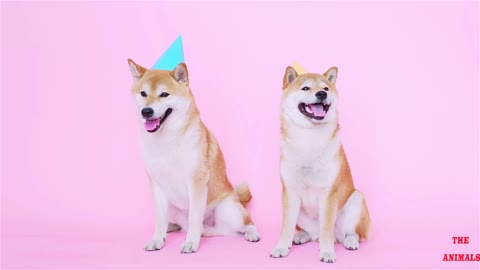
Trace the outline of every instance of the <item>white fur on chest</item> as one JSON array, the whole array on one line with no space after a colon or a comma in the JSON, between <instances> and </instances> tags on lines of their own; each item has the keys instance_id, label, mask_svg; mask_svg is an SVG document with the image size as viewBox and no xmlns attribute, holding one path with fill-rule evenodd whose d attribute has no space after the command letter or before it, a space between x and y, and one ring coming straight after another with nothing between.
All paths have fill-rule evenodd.
<instances>
[{"instance_id":1,"label":"white fur on chest","mask_svg":"<svg viewBox=\"0 0 480 270\"><path fill-rule=\"evenodd\" d=\"M169 203L180 209L188 209L188 187L192 182L199 162L200 152L197 133L192 132L181 137L174 134L160 134L163 136L148 136L149 134L144 134L142 141L142 151L146 169L151 181L160 188L168 198Z\"/></svg>"},{"instance_id":2,"label":"white fur on chest","mask_svg":"<svg viewBox=\"0 0 480 270\"><path fill-rule=\"evenodd\" d=\"M331 139L332 130L329 127L325 127L317 130L291 129L286 139L282 140L281 150L282 154L281 171L282 176L287 185L292 185L299 189L328 189L333 183L337 177L340 166L338 158L338 152L340 148L340 141L338 135Z\"/></svg>"}]
</instances>

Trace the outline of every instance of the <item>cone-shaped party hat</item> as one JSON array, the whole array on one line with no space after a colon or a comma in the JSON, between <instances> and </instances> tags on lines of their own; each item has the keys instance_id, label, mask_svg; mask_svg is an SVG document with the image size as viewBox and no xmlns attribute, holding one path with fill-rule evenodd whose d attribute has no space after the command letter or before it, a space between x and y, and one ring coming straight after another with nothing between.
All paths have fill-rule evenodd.
<instances>
[{"instance_id":1,"label":"cone-shaped party hat","mask_svg":"<svg viewBox=\"0 0 480 270\"><path fill-rule=\"evenodd\" d=\"M170 46L163 54L155 63L151 68L152 69L169 70L173 70L179 63L183 63L185 62L184 57L183 45L182 41L182 37L180 34L176 39Z\"/></svg>"}]
</instances>

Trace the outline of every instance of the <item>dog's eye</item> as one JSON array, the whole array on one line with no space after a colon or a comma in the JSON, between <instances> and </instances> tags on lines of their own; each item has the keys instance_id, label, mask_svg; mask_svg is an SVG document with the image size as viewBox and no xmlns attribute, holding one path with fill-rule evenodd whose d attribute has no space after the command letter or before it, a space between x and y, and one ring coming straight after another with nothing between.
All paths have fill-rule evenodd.
<instances>
[{"instance_id":1,"label":"dog's eye","mask_svg":"<svg viewBox=\"0 0 480 270\"><path fill-rule=\"evenodd\" d=\"M141 96L146 97L147 95L148 94L144 91L142 91L140 92Z\"/></svg>"},{"instance_id":2,"label":"dog's eye","mask_svg":"<svg viewBox=\"0 0 480 270\"><path fill-rule=\"evenodd\" d=\"M171 94L164 92L163 92L158 96L163 97L167 97Z\"/></svg>"},{"instance_id":3,"label":"dog's eye","mask_svg":"<svg viewBox=\"0 0 480 270\"><path fill-rule=\"evenodd\" d=\"M306 91L310 90L310 87L306 86L304 87L300 90Z\"/></svg>"},{"instance_id":4,"label":"dog's eye","mask_svg":"<svg viewBox=\"0 0 480 270\"><path fill-rule=\"evenodd\" d=\"M329 91L329 88L328 87L324 87L325 92L326 91Z\"/></svg>"}]
</instances>

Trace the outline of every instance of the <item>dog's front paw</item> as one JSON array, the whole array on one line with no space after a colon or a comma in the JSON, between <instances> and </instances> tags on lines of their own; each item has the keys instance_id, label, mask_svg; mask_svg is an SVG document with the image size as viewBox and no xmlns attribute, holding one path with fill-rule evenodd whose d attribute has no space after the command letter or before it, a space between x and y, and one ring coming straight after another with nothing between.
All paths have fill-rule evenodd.
<instances>
[{"instance_id":1,"label":"dog's front paw","mask_svg":"<svg viewBox=\"0 0 480 270\"><path fill-rule=\"evenodd\" d=\"M286 257L288 254L290 250L290 246L277 246L271 251L270 256L272 258L277 258Z\"/></svg>"},{"instance_id":2,"label":"dog's front paw","mask_svg":"<svg viewBox=\"0 0 480 270\"><path fill-rule=\"evenodd\" d=\"M320 261L328 263L332 263L336 261L336 257L334 252L332 251L330 252L320 252Z\"/></svg>"},{"instance_id":3,"label":"dog's front paw","mask_svg":"<svg viewBox=\"0 0 480 270\"><path fill-rule=\"evenodd\" d=\"M145 250L148 251L152 251L159 250L162 248L163 248L165 242L165 238L160 238L162 239L153 239L149 240L145 246Z\"/></svg>"},{"instance_id":4,"label":"dog's front paw","mask_svg":"<svg viewBox=\"0 0 480 270\"><path fill-rule=\"evenodd\" d=\"M192 241L186 240L182 243L181 248L181 253L195 253L198 249L199 245L199 241Z\"/></svg>"}]
</instances>

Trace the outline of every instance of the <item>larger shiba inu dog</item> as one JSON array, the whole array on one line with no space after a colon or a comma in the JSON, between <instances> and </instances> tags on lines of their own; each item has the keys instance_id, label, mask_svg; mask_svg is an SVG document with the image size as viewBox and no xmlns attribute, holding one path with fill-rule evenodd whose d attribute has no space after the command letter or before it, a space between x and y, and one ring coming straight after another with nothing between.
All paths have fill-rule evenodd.
<instances>
[{"instance_id":1,"label":"larger shiba inu dog","mask_svg":"<svg viewBox=\"0 0 480 270\"><path fill-rule=\"evenodd\" d=\"M277 245L271 252L271 257L283 257L288 254L292 244L303 244L310 241L319 241L320 260L324 262L335 262L334 241L342 242L346 249L355 250L359 248L359 240L368 238L370 227L370 218L363 195L355 189L346 156L340 141L337 112L338 97L335 85L337 74L337 68L333 67L322 75L310 73L300 75L291 67L287 67L283 82L283 92L281 110L281 176L283 191L283 224L280 238ZM295 235L296 227L298 231Z\"/></svg>"},{"instance_id":2,"label":"larger shiba inu dog","mask_svg":"<svg viewBox=\"0 0 480 270\"><path fill-rule=\"evenodd\" d=\"M128 61L134 80L132 92L141 126L141 142L142 152L154 199L156 223L153 237L146 245L145 249L149 251L161 249L165 242L167 232L182 230L187 231L186 239L181 246L181 253L192 253L198 250L201 235L206 236L228 235L241 232L248 241L257 242L260 238L255 226L245 206L252 198L247 185L240 185L235 189L227 179L224 158L215 137L210 133L201 120L190 89L187 67L183 62L172 71L160 70L147 70L129 59Z\"/></svg>"}]
</instances>

